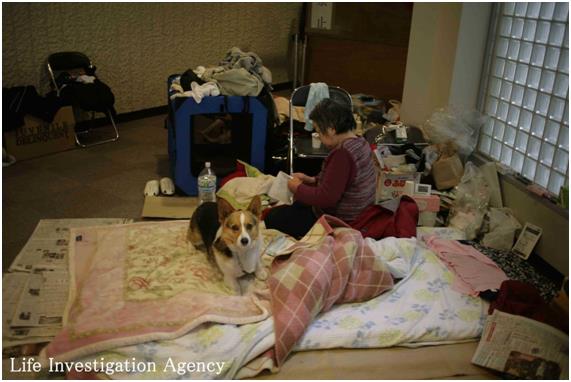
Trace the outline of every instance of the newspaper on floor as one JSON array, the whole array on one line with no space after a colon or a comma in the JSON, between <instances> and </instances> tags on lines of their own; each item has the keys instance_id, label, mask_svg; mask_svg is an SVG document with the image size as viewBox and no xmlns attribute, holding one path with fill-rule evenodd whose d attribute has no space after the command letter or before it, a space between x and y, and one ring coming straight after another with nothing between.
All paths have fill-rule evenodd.
<instances>
[{"instance_id":1,"label":"newspaper on floor","mask_svg":"<svg viewBox=\"0 0 571 382\"><path fill-rule=\"evenodd\" d=\"M27 282L29 275L26 273L8 273L3 275L2 282L2 330L5 335L9 330L10 324L17 304L20 298L20 296Z\"/></svg>"},{"instance_id":2,"label":"newspaper on floor","mask_svg":"<svg viewBox=\"0 0 571 382\"><path fill-rule=\"evenodd\" d=\"M68 260L68 245L70 228L80 227L131 223L133 219L114 218L95 219L48 219L40 220L29 240L8 269L13 272L3 274L3 335L2 344L3 349L21 345L48 342L61 330L64 312L68 297L69 285Z\"/></svg>"},{"instance_id":3,"label":"newspaper on floor","mask_svg":"<svg viewBox=\"0 0 571 382\"><path fill-rule=\"evenodd\" d=\"M67 269L59 268L34 268L28 279L17 304L10 324L10 328L26 328L61 327L63 322L63 314L67 300L68 294L69 279Z\"/></svg>"},{"instance_id":4,"label":"newspaper on floor","mask_svg":"<svg viewBox=\"0 0 571 382\"><path fill-rule=\"evenodd\" d=\"M496 309L488 318L478 346L472 360L474 364L500 371L525 379L569 379L569 337L561 331L546 324L521 316L509 314Z\"/></svg>"},{"instance_id":5,"label":"newspaper on floor","mask_svg":"<svg viewBox=\"0 0 571 382\"><path fill-rule=\"evenodd\" d=\"M69 229L79 227L131 223L133 219L119 218L90 218L86 219L44 219L40 220L29 240L17 256L10 266L9 271L31 272L34 267L56 267L67 268L67 255L69 235Z\"/></svg>"},{"instance_id":6,"label":"newspaper on floor","mask_svg":"<svg viewBox=\"0 0 571 382\"><path fill-rule=\"evenodd\" d=\"M48 342L61 330L65 306L68 294L68 270L61 268L34 268L31 273L18 272L5 274L3 280L3 339L2 348L24 344Z\"/></svg>"}]
</instances>

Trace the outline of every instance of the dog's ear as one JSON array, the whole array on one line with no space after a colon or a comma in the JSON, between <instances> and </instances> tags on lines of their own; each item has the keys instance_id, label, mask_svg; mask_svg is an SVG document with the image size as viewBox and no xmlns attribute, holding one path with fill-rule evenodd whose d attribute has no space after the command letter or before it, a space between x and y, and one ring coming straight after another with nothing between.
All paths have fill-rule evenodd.
<instances>
[{"instance_id":1,"label":"dog's ear","mask_svg":"<svg viewBox=\"0 0 571 382\"><path fill-rule=\"evenodd\" d=\"M262 208L260 195L256 195L251 201L247 209L249 211L253 214L259 219L261 218Z\"/></svg>"},{"instance_id":2,"label":"dog's ear","mask_svg":"<svg viewBox=\"0 0 571 382\"><path fill-rule=\"evenodd\" d=\"M218 219L221 225L223 223L228 216L233 212L234 212L234 209L230 203L226 200L222 198L218 198L217 200L218 212Z\"/></svg>"}]
</instances>

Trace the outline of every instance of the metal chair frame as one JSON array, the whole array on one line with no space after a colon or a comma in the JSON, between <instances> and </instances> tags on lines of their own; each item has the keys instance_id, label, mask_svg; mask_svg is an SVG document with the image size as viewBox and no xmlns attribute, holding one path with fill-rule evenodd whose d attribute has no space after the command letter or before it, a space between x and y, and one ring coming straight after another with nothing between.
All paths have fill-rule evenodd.
<instances>
[{"instance_id":1,"label":"metal chair frame","mask_svg":"<svg viewBox=\"0 0 571 382\"><path fill-rule=\"evenodd\" d=\"M63 87L58 86L56 79L57 74L64 72L69 72L77 69L92 70L94 71L94 67L90 59L84 54L80 52L59 52L49 55L47 61L47 67L53 87L58 97L59 97ZM114 137L98 141L88 144L81 142L78 135L89 133L89 130L82 132L78 132L74 130L76 144L79 146L84 148L106 143L117 141L119 137L119 133L114 119L111 110L107 109L104 113L109 119L114 130ZM89 110L85 111L91 112L92 121L94 118L95 111Z\"/></svg>"},{"instance_id":2,"label":"metal chair frame","mask_svg":"<svg viewBox=\"0 0 571 382\"><path fill-rule=\"evenodd\" d=\"M294 173L293 165L295 146L293 131L294 130L293 111L294 106L305 106L309 93L310 85L304 85L295 89L292 93L289 103L290 126L289 127L289 152L288 154L290 174ZM329 90L329 97L346 105L352 109L353 105L351 96L347 91L340 87L336 86L328 86Z\"/></svg>"}]
</instances>

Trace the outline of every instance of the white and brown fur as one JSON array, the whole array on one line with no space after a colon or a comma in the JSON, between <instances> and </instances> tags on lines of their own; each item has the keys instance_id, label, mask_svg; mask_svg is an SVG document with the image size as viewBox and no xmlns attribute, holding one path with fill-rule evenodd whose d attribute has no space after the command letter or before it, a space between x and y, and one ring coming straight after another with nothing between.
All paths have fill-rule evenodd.
<instances>
[{"instance_id":1,"label":"white and brown fur","mask_svg":"<svg viewBox=\"0 0 571 382\"><path fill-rule=\"evenodd\" d=\"M260 276L262 271L261 260L261 249L263 240L260 228L261 208L260 196L256 196L252 200L246 210L236 210L225 200L219 197L217 203L207 202L200 205L194 213L191 219L187 235L188 240L192 243L195 248L204 248L210 261L216 264L223 274L225 284L237 293L241 293L239 279L246 276Z\"/></svg>"}]
</instances>

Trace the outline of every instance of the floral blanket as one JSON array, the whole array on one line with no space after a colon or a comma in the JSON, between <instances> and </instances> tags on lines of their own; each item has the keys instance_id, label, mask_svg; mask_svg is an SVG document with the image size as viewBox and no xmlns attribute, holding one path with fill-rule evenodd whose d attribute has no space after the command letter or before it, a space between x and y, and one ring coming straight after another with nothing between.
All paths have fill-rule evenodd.
<instances>
[{"instance_id":1,"label":"floral blanket","mask_svg":"<svg viewBox=\"0 0 571 382\"><path fill-rule=\"evenodd\" d=\"M460 293L451 288L456 276L441 262L436 254L415 239L386 238L379 241L364 239L377 256L383 259L394 278L400 279L390 291L363 303L353 303L338 305L315 319L297 344L294 351L343 347L360 348L403 346L415 347L424 345L460 342L477 339L481 334L488 310L488 304L480 298Z\"/></svg>"},{"instance_id":2,"label":"floral blanket","mask_svg":"<svg viewBox=\"0 0 571 382\"><path fill-rule=\"evenodd\" d=\"M57 360L65 361L113 348L150 341L176 338L205 322L244 324L261 321L270 315L268 302L253 296L233 296L223 283L222 276L217 269L210 264L202 252L195 251L185 240L188 221L171 221L123 225L80 228L71 231L70 250L70 294L64 317L64 328L42 352L43 357L53 357Z\"/></svg>"}]
</instances>

